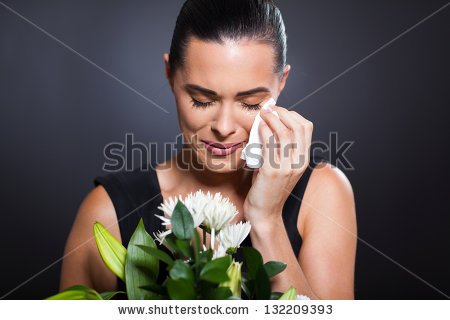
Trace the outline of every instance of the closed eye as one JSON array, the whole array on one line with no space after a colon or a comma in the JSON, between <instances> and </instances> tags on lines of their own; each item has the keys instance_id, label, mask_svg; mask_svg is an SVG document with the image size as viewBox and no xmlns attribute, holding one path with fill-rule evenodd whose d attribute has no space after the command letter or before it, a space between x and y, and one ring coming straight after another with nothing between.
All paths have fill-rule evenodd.
<instances>
[{"instance_id":1,"label":"closed eye","mask_svg":"<svg viewBox=\"0 0 450 320\"><path fill-rule=\"evenodd\" d=\"M215 102L216 101L202 102L197 100L193 98L192 99L191 104L192 102L193 107L202 108L206 108L214 104ZM243 102L241 102L241 104L244 109L251 110L258 110L262 107L261 106L260 104L247 104Z\"/></svg>"},{"instance_id":2,"label":"closed eye","mask_svg":"<svg viewBox=\"0 0 450 320\"><path fill-rule=\"evenodd\" d=\"M263 107L259 104L252 105L248 104L242 102L242 104L245 109L252 110L258 110Z\"/></svg>"},{"instance_id":3,"label":"closed eye","mask_svg":"<svg viewBox=\"0 0 450 320\"><path fill-rule=\"evenodd\" d=\"M192 98L192 101L191 101L194 107L205 108L210 106L215 102L201 102Z\"/></svg>"}]
</instances>

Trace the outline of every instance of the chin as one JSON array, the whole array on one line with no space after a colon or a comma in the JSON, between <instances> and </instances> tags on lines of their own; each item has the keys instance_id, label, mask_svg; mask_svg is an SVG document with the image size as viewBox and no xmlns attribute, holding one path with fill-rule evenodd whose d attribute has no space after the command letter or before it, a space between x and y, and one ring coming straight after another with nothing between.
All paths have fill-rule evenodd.
<instances>
[{"instance_id":1,"label":"chin","mask_svg":"<svg viewBox=\"0 0 450 320\"><path fill-rule=\"evenodd\" d=\"M245 166L245 161L240 158L241 151L225 156L215 156L208 153L204 153L200 154L198 158L199 159L200 169L198 170L207 170L212 172L221 173L226 173L239 171L241 169Z\"/></svg>"}]
</instances>

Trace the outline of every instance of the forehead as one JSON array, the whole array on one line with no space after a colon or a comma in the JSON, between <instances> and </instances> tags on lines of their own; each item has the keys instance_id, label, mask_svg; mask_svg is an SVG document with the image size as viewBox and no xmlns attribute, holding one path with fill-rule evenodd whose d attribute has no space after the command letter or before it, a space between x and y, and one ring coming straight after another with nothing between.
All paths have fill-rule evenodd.
<instances>
[{"instance_id":1,"label":"forehead","mask_svg":"<svg viewBox=\"0 0 450 320\"><path fill-rule=\"evenodd\" d=\"M274 49L268 44L255 41L241 40L239 42L227 41L222 44L211 42L207 42L192 38L189 42L185 52L185 64L181 73L184 81L194 83L201 84L209 88L224 89L228 87L231 90L239 90L244 87L257 84L270 86L277 75L273 72L274 66Z\"/></svg>"}]
</instances>

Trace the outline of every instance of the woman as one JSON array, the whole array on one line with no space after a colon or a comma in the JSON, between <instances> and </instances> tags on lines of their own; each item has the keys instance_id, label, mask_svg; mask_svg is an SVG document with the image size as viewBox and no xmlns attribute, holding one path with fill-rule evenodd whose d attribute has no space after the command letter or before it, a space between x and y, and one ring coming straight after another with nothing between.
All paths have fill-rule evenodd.
<instances>
[{"instance_id":1,"label":"woman","mask_svg":"<svg viewBox=\"0 0 450 320\"><path fill-rule=\"evenodd\" d=\"M245 220L251 222L252 227L248 243L260 251L265 261L273 260L286 262L288 267L273 279L272 291L285 291L292 285L301 293L313 299L354 299L354 269L356 249L356 226L355 207L351 185L342 172L326 163L319 164L308 156L313 127L311 123L296 112L277 106L273 107L280 118L269 112L261 112L262 122L259 131L264 143L262 168L248 171L239 155L247 142L252 124L262 104L272 98L277 99L284 88L290 71L290 66L286 64L286 37L283 20L277 7L269 0L187 0L178 17L169 54L163 56L166 68L166 75L176 100L180 128L187 146L176 156L148 172L138 171L112 174L95 179L97 187L91 191L81 205L66 246L66 257L62 266L61 290L75 284L84 284L100 291L123 289L123 285L105 266L92 239L92 226L95 221L101 221L126 246L139 218L143 218L148 232L152 233L162 227L153 214L162 214L156 207L171 196L186 195L197 190L220 192L235 204L239 213L234 222ZM274 136L280 147L276 149L268 147Z\"/></svg>"}]
</instances>

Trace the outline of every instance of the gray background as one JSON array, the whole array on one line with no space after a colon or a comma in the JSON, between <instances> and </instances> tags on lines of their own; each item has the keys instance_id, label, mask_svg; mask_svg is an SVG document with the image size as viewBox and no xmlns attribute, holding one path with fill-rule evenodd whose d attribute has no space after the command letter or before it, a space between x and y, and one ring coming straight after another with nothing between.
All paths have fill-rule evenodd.
<instances>
[{"instance_id":1,"label":"gray background","mask_svg":"<svg viewBox=\"0 0 450 320\"><path fill-rule=\"evenodd\" d=\"M167 114L81 58L0 4L0 166L2 170L0 187L1 295L7 299L40 299L55 293L58 287L60 262L66 239L81 201L93 186L92 179L102 173L104 145L114 141L123 142L128 131L134 133L135 140L143 142L172 142L178 131L174 99L164 77L162 54L168 51L176 18L183 1L6 1L2 2L143 94L169 110ZM359 236L356 271L356 299L442 299L446 297L404 269L409 270L446 294L450 294L449 205L450 154L448 145L449 69L449 35L450 7L447 7L322 90L297 106L295 110L315 123L314 141L327 141L330 132L338 132L340 141L355 141L347 155L356 170L345 171L355 189ZM286 89L279 101L279 105L290 106L432 13L445 5L443 1L290 1L277 1L284 16L288 35L288 61L293 67Z\"/></svg>"}]
</instances>

